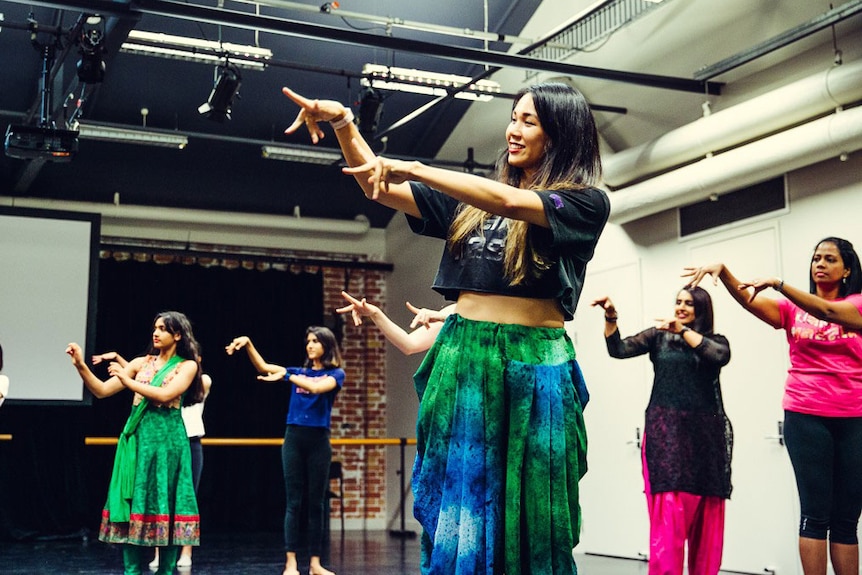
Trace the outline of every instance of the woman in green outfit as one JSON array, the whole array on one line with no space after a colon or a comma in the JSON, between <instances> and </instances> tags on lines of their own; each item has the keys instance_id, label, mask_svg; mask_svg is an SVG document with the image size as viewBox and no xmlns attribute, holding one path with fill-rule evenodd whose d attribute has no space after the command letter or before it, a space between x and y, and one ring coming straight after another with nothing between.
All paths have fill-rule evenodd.
<instances>
[{"instance_id":1,"label":"woman in green outfit","mask_svg":"<svg viewBox=\"0 0 862 575\"><path fill-rule=\"evenodd\" d=\"M494 179L376 155L353 122L353 112L337 101L308 99L285 87L282 92L301 108L287 134L306 126L315 145L324 134L322 124L329 123L349 167L341 171L354 177L367 198L405 213L414 232L446 241L433 289L455 304L413 379L420 400L417 421L417 454L413 469L414 513L423 527L421 569L422 575L576 575L572 552L580 535L579 480L585 471L586 432L581 411L587 399L576 392L585 388L564 323L573 319L588 265L610 210L607 194L596 187L601 171L597 132L589 106L582 93L562 83L543 83L522 89L514 99Z\"/></svg>"},{"instance_id":2,"label":"woman in green outfit","mask_svg":"<svg viewBox=\"0 0 862 575\"><path fill-rule=\"evenodd\" d=\"M135 392L132 412L119 438L107 500L102 513L99 540L124 544L124 575L142 574L143 547L163 547L158 574L173 574L179 545L199 545L199 516L192 478L191 455L180 409L183 403L192 404L201 401L203 392L199 365L196 361L198 347L189 321L183 313L169 311L158 314L154 321L151 350L147 355L133 359L125 367L114 361L108 369L110 378L104 381L95 376L86 364L81 347L71 342L66 350L87 388L98 398L108 397L126 388Z\"/></svg>"}]
</instances>

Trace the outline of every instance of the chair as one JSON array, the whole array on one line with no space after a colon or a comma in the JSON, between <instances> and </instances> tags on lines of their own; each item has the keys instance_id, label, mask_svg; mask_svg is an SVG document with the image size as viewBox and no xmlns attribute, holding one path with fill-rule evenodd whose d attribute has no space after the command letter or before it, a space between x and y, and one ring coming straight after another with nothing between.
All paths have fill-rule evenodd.
<instances>
[{"instance_id":1,"label":"chair","mask_svg":"<svg viewBox=\"0 0 862 575\"><path fill-rule=\"evenodd\" d=\"M345 521L344 495L343 488L343 482L342 463L338 461L331 461L330 465L329 476L330 481L337 479L338 481L338 493L335 492L330 489L327 495L329 499L337 498L339 501L341 528L342 534L344 533Z\"/></svg>"}]
</instances>

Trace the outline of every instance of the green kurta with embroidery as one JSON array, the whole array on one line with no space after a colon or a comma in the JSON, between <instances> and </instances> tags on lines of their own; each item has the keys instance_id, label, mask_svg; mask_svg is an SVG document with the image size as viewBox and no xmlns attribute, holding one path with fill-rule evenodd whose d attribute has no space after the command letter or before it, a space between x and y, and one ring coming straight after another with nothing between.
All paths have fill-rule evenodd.
<instances>
[{"instance_id":1,"label":"green kurta with embroidery","mask_svg":"<svg viewBox=\"0 0 862 575\"><path fill-rule=\"evenodd\" d=\"M135 405L119 442L107 500L103 510L99 536L100 541L147 546L198 545L200 529L198 508L192 479L191 456L187 435L181 414L181 397L168 404L157 406L136 394ZM155 369L156 356L148 356L145 365L136 375L136 381L164 385L174 376L181 359L164 367L164 376Z\"/></svg>"}]
</instances>

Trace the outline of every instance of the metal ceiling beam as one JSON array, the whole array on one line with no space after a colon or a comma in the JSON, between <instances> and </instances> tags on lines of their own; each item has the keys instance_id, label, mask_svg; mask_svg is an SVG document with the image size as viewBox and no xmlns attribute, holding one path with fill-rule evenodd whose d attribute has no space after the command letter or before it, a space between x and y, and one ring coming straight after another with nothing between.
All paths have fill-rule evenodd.
<instances>
[{"instance_id":1,"label":"metal ceiling beam","mask_svg":"<svg viewBox=\"0 0 862 575\"><path fill-rule=\"evenodd\" d=\"M711 65L703 67L695 73L694 78L701 80L708 80L759 58L771 52L796 42L808 36L862 12L862 0L851 0L840 6L832 9L821 15L801 25L786 31L760 44Z\"/></svg>"},{"instance_id":2,"label":"metal ceiling beam","mask_svg":"<svg viewBox=\"0 0 862 575\"><path fill-rule=\"evenodd\" d=\"M503 53L415 40L397 38L249 13L182 3L169 0L139 0L130 4L121 4L106 0L75 0L62 2L30 0L11 0L18 3L129 17L146 14L221 25L237 28L300 37L313 40L335 42L387 49L476 64L541 71L573 76L586 77L693 93L719 95L722 84L683 78L609 70L538 59L516 54Z\"/></svg>"}]
</instances>

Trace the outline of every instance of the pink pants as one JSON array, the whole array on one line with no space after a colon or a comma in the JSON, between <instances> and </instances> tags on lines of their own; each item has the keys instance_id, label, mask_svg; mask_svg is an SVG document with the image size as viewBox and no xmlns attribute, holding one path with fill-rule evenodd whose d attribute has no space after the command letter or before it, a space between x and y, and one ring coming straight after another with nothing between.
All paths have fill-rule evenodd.
<instances>
[{"instance_id":1,"label":"pink pants","mask_svg":"<svg viewBox=\"0 0 862 575\"><path fill-rule=\"evenodd\" d=\"M642 455L646 498L650 523L650 540L649 575L683 575L686 540L688 544L688 575L716 575L721 567L725 510L725 499L713 496L703 496L677 491L673 492L651 493L645 455Z\"/></svg>"}]
</instances>

